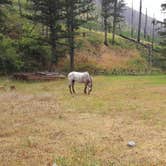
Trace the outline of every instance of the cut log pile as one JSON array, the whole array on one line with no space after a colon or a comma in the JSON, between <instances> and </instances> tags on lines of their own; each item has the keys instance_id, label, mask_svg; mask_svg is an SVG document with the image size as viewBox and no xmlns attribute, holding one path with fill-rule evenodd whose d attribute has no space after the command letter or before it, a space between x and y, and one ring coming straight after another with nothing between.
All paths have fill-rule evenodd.
<instances>
[{"instance_id":1,"label":"cut log pile","mask_svg":"<svg viewBox=\"0 0 166 166\"><path fill-rule=\"evenodd\" d=\"M65 74L60 73L56 72L36 72L34 73L17 73L13 74L13 78L19 80L34 81L49 81L53 80L64 79L66 78Z\"/></svg>"}]
</instances>

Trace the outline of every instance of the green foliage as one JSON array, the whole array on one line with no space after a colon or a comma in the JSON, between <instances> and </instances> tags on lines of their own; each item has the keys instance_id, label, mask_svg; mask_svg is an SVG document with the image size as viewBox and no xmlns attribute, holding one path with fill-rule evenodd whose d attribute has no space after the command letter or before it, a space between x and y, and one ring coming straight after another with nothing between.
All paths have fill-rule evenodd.
<instances>
[{"instance_id":1,"label":"green foliage","mask_svg":"<svg viewBox=\"0 0 166 166\"><path fill-rule=\"evenodd\" d=\"M91 33L87 35L87 41L88 41L94 46L96 46L102 44L102 38L101 34L97 35L96 33L91 32Z\"/></svg>"},{"instance_id":2,"label":"green foliage","mask_svg":"<svg viewBox=\"0 0 166 166\"><path fill-rule=\"evenodd\" d=\"M25 71L48 70L53 59L53 51L55 56L60 57L62 51L64 56L68 44L73 49L77 49L76 52L79 53L84 50L86 52L91 52L94 56L99 54L95 53L96 48L100 47L103 42L104 37L103 32L97 32L93 29L102 29L102 25L99 25L101 20L91 20L87 22L88 18L91 17L91 13L93 4L91 0L81 1L80 5L76 4L77 0L71 1L73 0L60 1L64 3L68 2L69 7L65 6L67 4L56 5L60 2L52 0L32 0L28 1L24 0L20 0L23 13L22 17L19 14L18 0L13 0L12 8L3 7L3 11L0 4L0 10L7 16L5 22L3 22L3 35L1 35L0 48L0 72L2 73L6 72ZM141 59L128 62L129 68L120 68L112 69L112 71L107 71L115 74L123 74L139 72L148 69L144 61ZM112 49L124 48L129 49L133 48L139 50L141 56L148 59L147 52L141 48L136 48L136 45L121 38L117 34L114 46L110 45L108 46ZM165 58L166 49L162 45L156 49L160 52L158 53L154 52L153 61L154 66L160 67L165 70L166 69ZM82 71L87 70L92 71L102 71L103 69L89 62L85 63L77 63L77 57L75 57L75 69ZM64 17L71 6L69 2L75 3L73 12L68 12L68 14L75 13L75 17L71 19L71 15L66 15L69 17ZM69 71L69 65L64 63L64 71ZM111 44L112 34L108 32L108 39ZM29 20L24 16L27 14L32 18ZM48 9L52 11L53 17L48 13ZM128 31L126 31L125 35L129 36ZM78 5L82 11L78 11ZM48 3L53 1L57 4ZM36 6L41 2L40 7ZM53 24L54 26L52 30L50 29ZM51 18L55 21L50 22ZM70 24L74 21L75 25ZM70 40L73 36L74 41ZM74 31L72 31L72 26L74 27ZM59 10L59 14L55 12ZM92 12L92 16L96 15ZM87 28L79 28L83 26ZM56 44L56 48L54 47L54 43ZM113 3L114 0L109 0ZM67 18L69 22L67 24ZM55 31L55 35L51 35L54 33Z\"/></svg>"},{"instance_id":3,"label":"green foliage","mask_svg":"<svg viewBox=\"0 0 166 166\"><path fill-rule=\"evenodd\" d=\"M76 64L75 68L76 68L77 71L83 71L81 72L85 71L89 71L90 73L94 73L96 71L102 70L95 64L86 63L82 63L80 64Z\"/></svg>"},{"instance_id":4,"label":"green foliage","mask_svg":"<svg viewBox=\"0 0 166 166\"><path fill-rule=\"evenodd\" d=\"M27 38L23 37L19 42L19 46L20 56L21 58L24 63L23 70L26 71L31 71L42 70L47 69L49 64L50 64L51 58L51 50L49 46L47 45L43 45L43 43L38 40L36 40L31 38Z\"/></svg>"},{"instance_id":5,"label":"green foliage","mask_svg":"<svg viewBox=\"0 0 166 166\"><path fill-rule=\"evenodd\" d=\"M153 57L153 62L154 66L158 67L165 71L166 69L166 53L165 55L166 51L166 47L162 47L158 50L162 53L155 53Z\"/></svg>"},{"instance_id":6,"label":"green foliage","mask_svg":"<svg viewBox=\"0 0 166 166\"><path fill-rule=\"evenodd\" d=\"M83 71L81 72L85 71L89 71L91 73L95 73L96 71L100 71L101 69L99 66L94 63L86 62L82 63L78 62L80 63L76 63L75 68L76 71ZM61 68L62 71L67 72L70 70L69 62L67 61L66 60L63 64L63 68Z\"/></svg>"},{"instance_id":7,"label":"green foliage","mask_svg":"<svg viewBox=\"0 0 166 166\"><path fill-rule=\"evenodd\" d=\"M86 15L93 10L93 0L65 0L65 12L66 24L65 22L66 27L66 31L68 39L69 50L70 60L70 70L73 70L74 68L74 63L75 41L75 37L77 34L76 32L80 27L82 25L88 21Z\"/></svg>"},{"instance_id":8,"label":"green foliage","mask_svg":"<svg viewBox=\"0 0 166 166\"><path fill-rule=\"evenodd\" d=\"M132 70L139 73L140 72L144 72L148 71L148 66L146 60L143 58L140 57L133 60L131 60L128 62L129 68L129 70L130 68L132 72Z\"/></svg>"},{"instance_id":9,"label":"green foliage","mask_svg":"<svg viewBox=\"0 0 166 166\"><path fill-rule=\"evenodd\" d=\"M121 48L131 49L136 48L136 45L133 43L123 39L124 38L122 38L118 36L116 36L115 41L115 43L114 48L118 48L116 49ZM112 39L111 41L111 37L110 36L109 42L111 43Z\"/></svg>"},{"instance_id":10,"label":"green foliage","mask_svg":"<svg viewBox=\"0 0 166 166\"><path fill-rule=\"evenodd\" d=\"M125 0L119 0L117 4L117 10L116 14L117 20L116 18L116 23L121 22L125 21L124 20L124 18L123 13L125 9L125 5L126 5L124 1Z\"/></svg>"},{"instance_id":11,"label":"green foliage","mask_svg":"<svg viewBox=\"0 0 166 166\"><path fill-rule=\"evenodd\" d=\"M94 31L95 30L89 31L88 30L84 28L80 28L79 31L80 37L79 35L76 39L76 48L79 49L85 49L83 50L87 49L86 46L86 44L89 44L93 46L94 47L102 44L103 42L103 33Z\"/></svg>"},{"instance_id":12,"label":"green foliage","mask_svg":"<svg viewBox=\"0 0 166 166\"><path fill-rule=\"evenodd\" d=\"M101 4L102 8L102 10L101 14L104 19L108 19L111 15L112 10L111 12L112 7L112 3L114 3L113 0L102 0Z\"/></svg>"},{"instance_id":13,"label":"green foliage","mask_svg":"<svg viewBox=\"0 0 166 166\"><path fill-rule=\"evenodd\" d=\"M10 0L0 0L0 32L1 32L4 24L6 15L3 9L4 4L5 5L9 5L13 2Z\"/></svg>"},{"instance_id":14,"label":"green foliage","mask_svg":"<svg viewBox=\"0 0 166 166\"><path fill-rule=\"evenodd\" d=\"M0 34L0 71L1 75L3 73L9 73L13 72L18 71L20 70L23 64L15 46L15 41L11 40L10 38L6 38L4 35Z\"/></svg>"},{"instance_id":15,"label":"green foliage","mask_svg":"<svg viewBox=\"0 0 166 166\"><path fill-rule=\"evenodd\" d=\"M162 24L163 24L163 28L162 29L159 33L161 38L160 45L161 46L157 48L157 51L161 52L159 53L161 54L156 54L154 57L154 65L159 67L164 70L166 70L166 21L164 20ZM165 12L166 10L166 3L163 3L161 6L163 11Z\"/></svg>"},{"instance_id":16,"label":"green foliage","mask_svg":"<svg viewBox=\"0 0 166 166\"><path fill-rule=\"evenodd\" d=\"M0 5L2 5L11 4L11 0L0 0Z\"/></svg>"},{"instance_id":17,"label":"green foliage","mask_svg":"<svg viewBox=\"0 0 166 166\"><path fill-rule=\"evenodd\" d=\"M62 38L62 23L64 16L62 11L64 7L64 5L63 1L59 0L30 0L31 2L31 9L33 14L28 16L31 19L36 23L40 23L44 26L45 26L49 27L49 31L50 33L49 37L47 36L49 40L49 42L51 46L51 57L52 67L53 65L53 64L58 62L57 47L58 43L60 38Z\"/></svg>"}]
</instances>

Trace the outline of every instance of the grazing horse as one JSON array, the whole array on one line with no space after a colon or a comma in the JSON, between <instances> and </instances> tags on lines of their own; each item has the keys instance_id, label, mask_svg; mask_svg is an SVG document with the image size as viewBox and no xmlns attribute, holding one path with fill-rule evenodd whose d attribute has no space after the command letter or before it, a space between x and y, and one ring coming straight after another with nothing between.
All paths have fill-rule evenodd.
<instances>
[{"instance_id":1,"label":"grazing horse","mask_svg":"<svg viewBox=\"0 0 166 166\"><path fill-rule=\"evenodd\" d=\"M85 84L84 93L86 94L90 94L90 93L92 90L92 78L89 74L88 72L77 72L73 71L74 72L70 72L68 75L69 85L69 89L71 94L74 93L75 93L74 87L74 83L76 82L83 83ZM88 92L87 90L88 87Z\"/></svg>"}]
</instances>

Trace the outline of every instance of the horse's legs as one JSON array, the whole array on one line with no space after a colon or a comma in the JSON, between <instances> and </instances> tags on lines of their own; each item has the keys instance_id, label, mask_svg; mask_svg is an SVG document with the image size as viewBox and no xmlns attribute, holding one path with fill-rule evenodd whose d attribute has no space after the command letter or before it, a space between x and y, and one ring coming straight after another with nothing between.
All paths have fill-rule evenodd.
<instances>
[{"instance_id":1,"label":"horse's legs","mask_svg":"<svg viewBox=\"0 0 166 166\"><path fill-rule=\"evenodd\" d=\"M71 94L73 93L71 87L72 89L72 85L70 84L69 84L69 90Z\"/></svg>"},{"instance_id":2,"label":"horse's legs","mask_svg":"<svg viewBox=\"0 0 166 166\"><path fill-rule=\"evenodd\" d=\"M87 92L87 83L85 83L84 93L86 94Z\"/></svg>"},{"instance_id":3,"label":"horse's legs","mask_svg":"<svg viewBox=\"0 0 166 166\"><path fill-rule=\"evenodd\" d=\"M73 85L73 81L71 80L69 80L69 90L71 94L73 93L72 88Z\"/></svg>"},{"instance_id":4,"label":"horse's legs","mask_svg":"<svg viewBox=\"0 0 166 166\"><path fill-rule=\"evenodd\" d=\"M73 93L76 93L74 87L74 85L75 81L73 79L72 83L72 87Z\"/></svg>"}]
</instances>

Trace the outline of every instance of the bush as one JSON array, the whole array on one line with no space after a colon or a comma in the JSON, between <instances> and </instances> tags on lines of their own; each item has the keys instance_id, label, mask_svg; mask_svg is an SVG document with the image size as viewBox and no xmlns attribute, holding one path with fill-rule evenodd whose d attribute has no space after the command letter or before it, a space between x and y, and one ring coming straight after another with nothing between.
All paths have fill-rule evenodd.
<instances>
[{"instance_id":1,"label":"bush","mask_svg":"<svg viewBox=\"0 0 166 166\"><path fill-rule=\"evenodd\" d=\"M50 47L48 45L44 45L43 43L38 40L37 40L30 38L22 38L19 42L19 46L20 56L23 62L24 62L23 71L31 71L44 70L48 69L48 67L50 63L51 58Z\"/></svg>"},{"instance_id":2,"label":"bush","mask_svg":"<svg viewBox=\"0 0 166 166\"><path fill-rule=\"evenodd\" d=\"M15 47L14 41L9 38L7 38L1 34L0 35L0 73L2 74L6 73L10 73L15 72L20 70L23 65L23 62L22 62L20 57L18 53L17 54L17 49Z\"/></svg>"},{"instance_id":3,"label":"bush","mask_svg":"<svg viewBox=\"0 0 166 166\"><path fill-rule=\"evenodd\" d=\"M131 69L131 71L138 72L139 73L148 71L148 67L149 68L145 59L140 57L136 57L138 58L129 61L128 64L129 69Z\"/></svg>"},{"instance_id":4,"label":"bush","mask_svg":"<svg viewBox=\"0 0 166 166\"><path fill-rule=\"evenodd\" d=\"M164 48L160 48L159 51L162 53L158 54L160 53L155 53L153 56L153 65L156 67L160 68L164 71L166 71L166 53L165 55L166 51L166 47L162 47Z\"/></svg>"}]
</instances>

